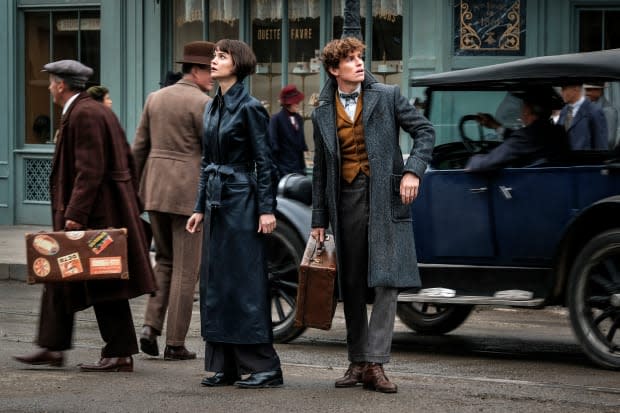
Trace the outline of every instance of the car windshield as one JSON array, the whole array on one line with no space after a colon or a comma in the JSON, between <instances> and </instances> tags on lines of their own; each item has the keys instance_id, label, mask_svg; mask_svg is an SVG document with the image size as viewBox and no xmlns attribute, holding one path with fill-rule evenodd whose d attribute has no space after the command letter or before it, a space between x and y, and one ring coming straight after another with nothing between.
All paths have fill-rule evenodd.
<instances>
[{"instance_id":1,"label":"car windshield","mask_svg":"<svg viewBox=\"0 0 620 413\"><path fill-rule=\"evenodd\" d=\"M504 91L435 91L432 96L431 105L429 109L430 119L436 129L436 146L461 141L459 123L469 115L474 115L478 113L489 113L506 127L517 128L521 126L520 115L521 100L513 95ZM463 122L463 133L472 140L501 140L493 129L479 128L478 123L472 120Z\"/></svg>"},{"instance_id":2,"label":"car windshield","mask_svg":"<svg viewBox=\"0 0 620 413\"><path fill-rule=\"evenodd\" d=\"M436 130L436 146L462 141L462 135L474 141L501 141L495 130L482 127L473 119L473 115L480 113L486 113L492 115L503 127L515 129L523 126L520 117L522 101L516 96L504 90L434 90L429 101L430 107L426 107L426 113ZM603 88L593 90L584 89L586 94L599 94L603 96L596 104L602 108L608 122L610 150L619 145L620 141L620 123L618 119L618 110L620 106L620 82L606 82ZM559 99L560 87L555 87ZM554 112L556 122L559 112Z\"/></svg>"}]
</instances>

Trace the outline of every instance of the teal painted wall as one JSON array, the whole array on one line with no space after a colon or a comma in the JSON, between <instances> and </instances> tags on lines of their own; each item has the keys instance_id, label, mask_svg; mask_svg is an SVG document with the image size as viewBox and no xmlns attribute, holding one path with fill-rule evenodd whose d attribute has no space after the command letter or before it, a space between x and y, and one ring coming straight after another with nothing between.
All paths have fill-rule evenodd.
<instances>
[{"instance_id":1,"label":"teal painted wall","mask_svg":"<svg viewBox=\"0 0 620 413\"><path fill-rule=\"evenodd\" d=\"M169 63L167 31L174 29L174 25L162 28L162 10L170 10L171 0L1 0L0 5L0 87L7 99L0 100L0 225L21 223L38 224L49 224L49 205L23 205L20 200L23 184L23 162L25 158L51 157L51 149L16 149L16 142L21 142L23 133L21 108L23 104L21 93L23 77L20 72L23 60L23 28L19 25L22 7L57 7L83 5L99 5L101 13L101 80L111 91L115 111L125 129L128 140L132 143L146 95L159 88L160 75ZM421 92L408 87L408 78L430 73L502 62L519 57L454 56L452 49L452 37L454 32L453 9L456 0L403 0L404 20L403 59L405 74L401 84L403 93L410 97L421 96ZM527 14L526 57L577 51L576 8L590 5L620 7L620 0L527 0ZM324 0L322 4L321 40L331 38L329 20L331 13L330 1ZM250 0L243 0L245 10L249 10ZM248 21L242 16L242 27L247 28Z\"/></svg>"},{"instance_id":2,"label":"teal painted wall","mask_svg":"<svg viewBox=\"0 0 620 413\"><path fill-rule=\"evenodd\" d=\"M15 90L14 85L15 74L14 67L16 48L14 47L15 41L14 35L15 31L15 6L13 1L2 1L0 5L0 48L0 87L6 99L0 99L0 225L12 224L14 212L13 203L13 184L14 178L12 157L15 128Z\"/></svg>"}]
</instances>

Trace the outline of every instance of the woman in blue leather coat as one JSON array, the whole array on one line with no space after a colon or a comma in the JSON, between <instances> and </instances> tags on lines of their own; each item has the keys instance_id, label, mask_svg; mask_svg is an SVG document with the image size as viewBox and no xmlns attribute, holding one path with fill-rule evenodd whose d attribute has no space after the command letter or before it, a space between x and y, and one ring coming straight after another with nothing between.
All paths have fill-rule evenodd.
<instances>
[{"instance_id":1,"label":"woman in blue leather coat","mask_svg":"<svg viewBox=\"0 0 620 413\"><path fill-rule=\"evenodd\" d=\"M217 42L211 69L212 78L220 83L217 93L205 108L201 174L195 211L187 223L187 231L198 232L203 221L204 235L200 280L201 333L206 342L205 369L216 374L204 378L200 384L208 386L236 385L243 388L277 387L283 384L279 358L273 346L267 269L263 242L265 234L273 232L276 225L275 210L276 204L272 180L272 165L268 135L269 114L257 99L249 95L242 82L245 77L255 72L256 58L249 46L241 41L226 39ZM242 374L251 374L248 378L241 380Z\"/></svg>"}]
</instances>

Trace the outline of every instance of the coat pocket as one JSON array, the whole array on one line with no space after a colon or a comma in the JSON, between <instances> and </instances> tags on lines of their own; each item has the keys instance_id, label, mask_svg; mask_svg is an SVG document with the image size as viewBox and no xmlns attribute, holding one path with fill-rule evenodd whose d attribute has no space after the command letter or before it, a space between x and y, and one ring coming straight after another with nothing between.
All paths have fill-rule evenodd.
<instances>
[{"instance_id":1,"label":"coat pocket","mask_svg":"<svg viewBox=\"0 0 620 413\"><path fill-rule=\"evenodd\" d=\"M391 174L391 213L392 221L397 222L403 222L412 221L410 205L404 205L401 200L400 193L400 183L402 179L402 175L398 174Z\"/></svg>"}]
</instances>

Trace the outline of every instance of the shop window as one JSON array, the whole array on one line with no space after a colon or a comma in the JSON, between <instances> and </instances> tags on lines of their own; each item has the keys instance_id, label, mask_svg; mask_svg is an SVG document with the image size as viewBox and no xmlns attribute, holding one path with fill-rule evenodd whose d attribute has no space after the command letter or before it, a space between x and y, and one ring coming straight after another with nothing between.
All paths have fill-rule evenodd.
<instances>
[{"instance_id":1,"label":"shop window","mask_svg":"<svg viewBox=\"0 0 620 413\"><path fill-rule=\"evenodd\" d=\"M48 62L64 59L71 59L80 61L94 70L94 74L91 78L88 86L99 84L100 76L100 18L99 11L76 11L65 11L25 12L25 114L24 118L25 144L53 144L53 137L60 124L60 119L62 108L54 104L51 96L48 91L49 77L46 72L41 72L42 67Z\"/></svg>"},{"instance_id":2,"label":"shop window","mask_svg":"<svg viewBox=\"0 0 620 413\"><path fill-rule=\"evenodd\" d=\"M612 9L578 9L579 35L579 52L586 52L620 48L620 27L617 22L620 20L620 9L616 8ZM602 100L607 100L620 114L620 82L606 82L602 90L604 99L599 99L599 104L603 105ZM620 141L620 125L616 125L616 142ZM605 112L609 111L609 108L604 108Z\"/></svg>"},{"instance_id":3,"label":"shop window","mask_svg":"<svg viewBox=\"0 0 620 413\"><path fill-rule=\"evenodd\" d=\"M239 39L239 24L241 13L240 1L220 0L209 0L209 28L208 39L215 41L219 39Z\"/></svg>"},{"instance_id":4,"label":"shop window","mask_svg":"<svg viewBox=\"0 0 620 413\"><path fill-rule=\"evenodd\" d=\"M272 1L261 0L251 2L251 46L256 55L257 61L256 74L252 79L252 94L260 100L268 111L272 114L279 110L278 98L282 76L282 35L282 0Z\"/></svg>"},{"instance_id":5,"label":"shop window","mask_svg":"<svg viewBox=\"0 0 620 413\"><path fill-rule=\"evenodd\" d=\"M370 56L370 70L382 83L400 84L403 67L402 59L403 21L403 9L402 0L374 0L372 4L372 50L366 50L367 63ZM340 38L343 32L345 0L336 0L333 4L333 12L334 16L333 25L334 38ZM365 2L361 2L360 13L360 22L362 37L365 38L366 20L367 15Z\"/></svg>"},{"instance_id":6,"label":"shop window","mask_svg":"<svg viewBox=\"0 0 620 413\"><path fill-rule=\"evenodd\" d=\"M620 27L617 23L620 19L620 10L579 10L579 51L584 52L620 48Z\"/></svg>"},{"instance_id":7,"label":"shop window","mask_svg":"<svg viewBox=\"0 0 620 413\"><path fill-rule=\"evenodd\" d=\"M305 97L300 106L300 113L305 119L309 119L313 108L313 102L318 102L318 93L320 89L320 70L321 66L319 58L321 49L320 40L320 0L308 0L302 1L288 0L289 20L288 46L289 54L288 70L289 74L289 84L293 84L304 93ZM306 137L311 136L310 132L306 131Z\"/></svg>"},{"instance_id":8,"label":"shop window","mask_svg":"<svg viewBox=\"0 0 620 413\"><path fill-rule=\"evenodd\" d=\"M175 0L174 4L173 13L174 28L173 33L173 51L174 61L180 60L183 56L183 48L186 43L203 39L203 35L204 15L203 17L204 4L204 0Z\"/></svg>"}]
</instances>

